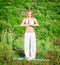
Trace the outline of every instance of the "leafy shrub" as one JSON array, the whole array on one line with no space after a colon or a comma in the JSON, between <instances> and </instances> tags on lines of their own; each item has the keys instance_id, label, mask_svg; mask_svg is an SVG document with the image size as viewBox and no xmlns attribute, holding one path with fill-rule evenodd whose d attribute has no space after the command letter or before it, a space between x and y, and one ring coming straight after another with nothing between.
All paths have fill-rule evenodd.
<instances>
[{"instance_id":1,"label":"leafy shrub","mask_svg":"<svg viewBox=\"0 0 60 65\"><path fill-rule=\"evenodd\" d=\"M12 45L9 45L4 42L0 42L0 62L4 63L7 62L12 61L13 60L13 56Z\"/></svg>"}]
</instances>

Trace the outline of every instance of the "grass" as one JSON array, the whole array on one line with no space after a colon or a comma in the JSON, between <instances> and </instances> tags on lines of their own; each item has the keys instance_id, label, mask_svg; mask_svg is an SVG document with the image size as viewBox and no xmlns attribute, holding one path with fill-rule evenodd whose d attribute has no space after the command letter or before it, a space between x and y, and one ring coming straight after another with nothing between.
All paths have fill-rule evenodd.
<instances>
[{"instance_id":1,"label":"grass","mask_svg":"<svg viewBox=\"0 0 60 65\"><path fill-rule=\"evenodd\" d=\"M57 46L52 43L54 42L49 40L51 39L48 37L45 39L38 39L37 37L36 42L36 58L41 59L47 59L51 60L47 62L48 61L45 61L41 60L43 61L39 60L35 60L31 61L23 60L22 61L16 60L11 60L16 57L18 58L21 57L25 57L24 52L24 40L23 42L24 39L22 35L22 37L18 36L17 39L16 37L13 44L9 44L5 42L1 42L0 47L0 53L1 51L0 56L0 62L1 60L0 65L59 65L60 61L60 57L59 59L60 55L60 48L57 44ZM5 36L3 39L7 40L6 39ZM10 39L10 38L9 37L9 39ZM4 48L5 48L5 49L4 50Z\"/></svg>"}]
</instances>

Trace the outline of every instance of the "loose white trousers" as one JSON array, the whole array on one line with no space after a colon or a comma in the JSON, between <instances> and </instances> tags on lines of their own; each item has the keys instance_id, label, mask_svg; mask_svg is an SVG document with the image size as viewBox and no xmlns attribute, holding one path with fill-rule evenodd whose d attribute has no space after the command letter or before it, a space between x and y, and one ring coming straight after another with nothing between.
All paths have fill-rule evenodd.
<instances>
[{"instance_id":1,"label":"loose white trousers","mask_svg":"<svg viewBox=\"0 0 60 65\"><path fill-rule=\"evenodd\" d=\"M31 33L29 33L25 32L24 37L24 49L26 58L31 59L35 59L36 53L36 37L35 32Z\"/></svg>"}]
</instances>

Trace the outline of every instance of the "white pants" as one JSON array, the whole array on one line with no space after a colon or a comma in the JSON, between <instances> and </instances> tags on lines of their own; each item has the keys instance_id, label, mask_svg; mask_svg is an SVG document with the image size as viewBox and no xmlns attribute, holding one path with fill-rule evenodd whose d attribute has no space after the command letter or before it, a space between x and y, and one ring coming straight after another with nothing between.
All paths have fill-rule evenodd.
<instances>
[{"instance_id":1,"label":"white pants","mask_svg":"<svg viewBox=\"0 0 60 65\"><path fill-rule=\"evenodd\" d=\"M35 59L36 53L36 37L35 32L31 33L29 33L25 32L24 37L24 49L26 58L31 59Z\"/></svg>"}]
</instances>

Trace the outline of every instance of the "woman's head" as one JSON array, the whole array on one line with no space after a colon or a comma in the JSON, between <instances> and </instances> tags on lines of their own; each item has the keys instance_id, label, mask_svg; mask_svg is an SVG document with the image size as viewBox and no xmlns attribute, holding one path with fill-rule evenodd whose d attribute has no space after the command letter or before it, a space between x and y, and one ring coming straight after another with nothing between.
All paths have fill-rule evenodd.
<instances>
[{"instance_id":1,"label":"woman's head","mask_svg":"<svg viewBox=\"0 0 60 65\"><path fill-rule=\"evenodd\" d=\"M33 15L33 14L32 10L27 10L27 17L32 17Z\"/></svg>"}]
</instances>

